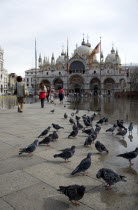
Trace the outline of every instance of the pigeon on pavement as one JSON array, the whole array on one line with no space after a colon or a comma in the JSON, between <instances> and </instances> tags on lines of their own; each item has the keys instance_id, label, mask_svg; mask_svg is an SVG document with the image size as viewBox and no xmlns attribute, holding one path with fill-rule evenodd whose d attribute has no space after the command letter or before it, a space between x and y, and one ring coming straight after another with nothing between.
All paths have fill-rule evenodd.
<instances>
[{"instance_id":1,"label":"pigeon on pavement","mask_svg":"<svg viewBox=\"0 0 138 210\"><path fill-rule=\"evenodd\" d=\"M65 129L57 124L52 123L53 128L57 130L61 129Z\"/></svg>"},{"instance_id":2,"label":"pigeon on pavement","mask_svg":"<svg viewBox=\"0 0 138 210\"><path fill-rule=\"evenodd\" d=\"M137 157L138 153L138 147L133 151L129 152L117 155L117 157L122 157L129 160L129 164L131 165L135 165L130 161L133 159Z\"/></svg>"},{"instance_id":3,"label":"pigeon on pavement","mask_svg":"<svg viewBox=\"0 0 138 210\"><path fill-rule=\"evenodd\" d=\"M120 128L126 129L125 128L123 125L123 121L119 120L117 120L117 126Z\"/></svg>"},{"instance_id":4,"label":"pigeon on pavement","mask_svg":"<svg viewBox=\"0 0 138 210\"><path fill-rule=\"evenodd\" d=\"M85 189L86 189L83 185L79 186L81 185L71 185L67 186L59 186L58 192L59 191L69 198L69 202L70 200L72 204L76 205L80 205L81 204L77 201L81 199L82 199L85 193Z\"/></svg>"},{"instance_id":5,"label":"pigeon on pavement","mask_svg":"<svg viewBox=\"0 0 138 210\"><path fill-rule=\"evenodd\" d=\"M66 148L58 151L62 151L63 152L72 150L77 147L74 146L74 145L70 148Z\"/></svg>"},{"instance_id":6,"label":"pigeon on pavement","mask_svg":"<svg viewBox=\"0 0 138 210\"><path fill-rule=\"evenodd\" d=\"M81 173L82 172L84 176L85 174L86 176L85 171L90 168L91 164L91 157L92 153L88 153L87 157L80 162L80 163L76 168L71 174L72 175L76 175L74 174Z\"/></svg>"},{"instance_id":7,"label":"pigeon on pavement","mask_svg":"<svg viewBox=\"0 0 138 210\"><path fill-rule=\"evenodd\" d=\"M124 139L124 137L127 133L127 128L124 128L124 130L119 131L116 135L122 136Z\"/></svg>"},{"instance_id":8,"label":"pigeon on pavement","mask_svg":"<svg viewBox=\"0 0 138 210\"><path fill-rule=\"evenodd\" d=\"M76 115L75 117L78 122L80 119L80 117Z\"/></svg>"},{"instance_id":9,"label":"pigeon on pavement","mask_svg":"<svg viewBox=\"0 0 138 210\"><path fill-rule=\"evenodd\" d=\"M70 117L69 121L71 124L75 124L75 121L71 118Z\"/></svg>"},{"instance_id":10,"label":"pigeon on pavement","mask_svg":"<svg viewBox=\"0 0 138 210\"><path fill-rule=\"evenodd\" d=\"M100 169L96 175L96 176L98 179L102 178L108 185L105 186L107 190L111 189L110 186L115 184L116 183L120 181L122 181L126 182L125 178L127 177L120 175L117 174L117 173L110 169L105 168L101 168L103 169Z\"/></svg>"},{"instance_id":11,"label":"pigeon on pavement","mask_svg":"<svg viewBox=\"0 0 138 210\"><path fill-rule=\"evenodd\" d=\"M45 137L42 141L39 142L39 145L44 144L48 146L51 146L49 144L52 140L52 135L50 133L49 136Z\"/></svg>"},{"instance_id":12,"label":"pigeon on pavement","mask_svg":"<svg viewBox=\"0 0 138 210\"><path fill-rule=\"evenodd\" d=\"M43 137L43 136L47 135L50 130L51 127L50 126L42 132L38 137L39 139L39 137Z\"/></svg>"},{"instance_id":13,"label":"pigeon on pavement","mask_svg":"<svg viewBox=\"0 0 138 210\"><path fill-rule=\"evenodd\" d=\"M35 150L37 146L39 141L37 140L36 139L33 143L26 147L25 148L21 148L19 151L19 155L21 155L23 153L27 153L31 155Z\"/></svg>"},{"instance_id":14,"label":"pigeon on pavement","mask_svg":"<svg viewBox=\"0 0 138 210\"><path fill-rule=\"evenodd\" d=\"M85 141L84 144L84 146L88 146L92 144L93 140L93 137L92 136L88 136Z\"/></svg>"},{"instance_id":15,"label":"pigeon on pavement","mask_svg":"<svg viewBox=\"0 0 138 210\"><path fill-rule=\"evenodd\" d=\"M53 131L53 135L52 133L53 137L53 140L57 140L59 137L57 133L55 132L57 131Z\"/></svg>"},{"instance_id":16,"label":"pigeon on pavement","mask_svg":"<svg viewBox=\"0 0 138 210\"><path fill-rule=\"evenodd\" d=\"M94 131L94 129L92 127L91 129L83 130L82 129L82 133L86 133L88 135L92 135Z\"/></svg>"},{"instance_id":17,"label":"pigeon on pavement","mask_svg":"<svg viewBox=\"0 0 138 210\"><path fill-rule=\"evenodd\" d=\"M106 132L112 132L112 135L114 131L117 126L115 123L113 126L106 130Z\"/></svg>"},{"instance_id":18,"label":"pigeon on pavement","mask_svg":"<svg viewBox=\"0 0 138 210\"><path fill-rule=\"evenodd\" d=\"M68 117L68 116L65 112L64 117L66 120Z\"/></svg>"},{"instance_id":19,"label":"pigeon on pavement","mask_svg":"<svg viewBox=\"0 0 138 210\"><path fill-rule=\"evenodd\" d=\"M100 152L104 152L104 151L108 153L108 151L104 145L99 141L96 141L95 146L96 149Z\"/></svg>"},{"instance_id":20,"label":"pigeon on pavement","mask_svg":"<svg viewBox=\"0 0 138 210\"><path fill-rule=\"evenodd\" d=\"M49 112L53 113L55 112L55 109L54 109Z\"/></svg>"},{"instance_id":21,"label":"pigeon on pavement","mask_svg":"<svg viewBox=\"0 0 138 210\"><path fill-rule=\"evenodd\" d=\"M78 129L73 130L69 135L68 138L72 137L76 137L78 133Z\"/></svg>"},{"instance_id":22,"label":"pigeon on pavement","mask_svg":"<svg viewBox=\"0 0 138 210\"><path fill-rule=\"evenodd\" d=\"M128 128L129 133L132 133L133 127L133 123L131 122Z\"/></svg>"},{"instance_id":23,"label":"pigeon on pavement","mask_svg":"<svg viewBox=\"0 0 138 210\"><path fill-rule=\"evenodd\" d=\"M96 125L95 132L99 133L101 129L101 128L97 123Z\"/></svg>"},{"instance_id":24,"label":"pigeon on pavement","mask_svg":"<svg viewBox=\"0 0 138 210\"><path fill-rule=\"evenodd\" d=\"M82 129L83 129L83 125L81 123L80 124L78 120L77 122L77 126L79 130Z\"/></svg>"},{"instance_id":25,"label":"pigeon on pavement","mask_svg":"<svg viewBox=\"0 0 138 210\"><path fill-rule=\"evenodd\" d=\"M67 150L67 149L63 151L63 152L59 154L55 154L54 157L55 158L59 157L64 159L65 161L66 162L67 162L66 159L67 160L73 156L75 152L75 146L72 146L71 148Z\"/></svg>"}]
</instances>

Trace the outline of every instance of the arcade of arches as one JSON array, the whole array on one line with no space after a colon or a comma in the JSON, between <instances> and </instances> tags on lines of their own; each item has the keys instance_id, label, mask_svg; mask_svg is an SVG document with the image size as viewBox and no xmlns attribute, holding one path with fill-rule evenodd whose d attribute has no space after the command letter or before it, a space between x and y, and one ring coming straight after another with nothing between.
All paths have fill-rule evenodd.
<instances>
[{"instance_id":1,"label":"arcade of arches","mask_svg":"<svg viewBox=\"0 0 138 210\"><path fill-rule=\"evenodd\" d=\"M84 91L84 87L83 89L84 84L84 80L81 76L77 75L75 75L71 77L69 81L69 85L68 89L69 87L69 92L73 92L80 93Z\"/></svg>"},{"instance_id":2,"label":"arcade of arches","mask_svg":"<svg viewBox=\"0 0 138 210\"><path fill-rule=\"evenodd\" d=\"M59 78L55 80L54 83L55 90L58 90L60 88L58 87L63 87L63 81Z\"/></svg>"},{"instance_id":3,"label":"arcade of arches","mask_svg":"<svg viewBox=\"0 0 138 210\"><path fill-rule=\"evenodd\" d=\"M95 94L93 95L97 95L100 91L100 80L97 78L95 78L91 80L90 85L90 90Z\"/></svg>"},{"instance_id":4,"label":"arcade of arches","mask_svg":"<svg viewBox=\"0 0 138 210\"><path fill-rule=\"evenodd\" d=\"M73 73L83 73L84 75L85 71L85 67L84 64L80 61L76 61L72 62L69 68L69 72L70 74Z\"/></svg>"}]
</instances>

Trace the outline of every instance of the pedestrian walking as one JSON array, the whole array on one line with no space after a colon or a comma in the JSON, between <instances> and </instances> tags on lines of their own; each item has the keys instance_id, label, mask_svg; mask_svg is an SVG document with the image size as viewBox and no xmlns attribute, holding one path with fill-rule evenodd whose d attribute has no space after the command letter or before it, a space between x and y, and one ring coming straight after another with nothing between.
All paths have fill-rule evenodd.
<instances>
[{"instance_id":1,"label":"pedestrian walking","mask_svg":"<svg viewBox=\"0 0 138 210\"><path fill-rule=\"evenodd\" d=\"M46 96L47 89L43 82L41 82L39 86L39 98L41 101L41 108L44 108L44 103Z\"/></svg>"},{"instance_id":2,"label":"pedestrian walking","mask_svg":"<svg viewBox=\"0 0 138 210\"><path fill-rule=\"evenodd\" d=\"M59 97L60 103L63 103L64 95L64 89L60 87L59 87L58 91L58 95Z\"/></svg>"},{"instance_id":3,"label":"pedestrian walking","mask_svg":"<svg viewBox=\"0 0 138 210\"><path fill-rule=\"evenodd\" d=\"M53 103L54 103L55 97L55 89L52 87L50 91L50 102Z\"/></svg>"},{"instance_id":4,"label":"pedestrian walking","mask_svg":"<svg viewBox=\"0 0 138 210\"><path fill-rule=\"evenodd\" d=\"M49 102L50 91L50 87L47 87L47 95L46 93L47 102Z\"/></svg>"},{"instance_id":5,"label":"pedestrian walking","mask_svg":"<svg viewBox=\"0 0 138 210\"><path fill-rule=\"evenodd\" d=\"M29 93L26 85L25 82L22 81L22 77L21 76L17 76L16 81L17 79L17 81L14 86L14 93L17 97L18 107L18 112L21 113L23 112L23 105L25 102L25 97L29 95Z\"/></svg>"}]
</instances>

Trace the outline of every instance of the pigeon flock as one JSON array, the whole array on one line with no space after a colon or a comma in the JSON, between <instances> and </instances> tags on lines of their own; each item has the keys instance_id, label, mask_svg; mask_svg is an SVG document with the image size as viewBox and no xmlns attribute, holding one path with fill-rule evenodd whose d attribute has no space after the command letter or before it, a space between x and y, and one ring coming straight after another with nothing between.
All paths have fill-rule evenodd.
<instances>
[{"instance_id":1,"label":"pigeon flock","mask_svg":"<svg viewBox=\"0 0 138 210\"><path fill-rule=\"evenodd\" d=\"M80 133L86 136L82 145L92 150L92 145L95 144L95 147L99 154L104 153L108 155L110 152L102 142L101 144L101 140L96 140L101 130L102 126L108 122L108 118L104 117L98 120L94 126L95 119L98 115L95 113L91 115L89 110L88 113L89 115L85 114L82 116L78 116L79 112L79 108L70 114L64 113L63 118L69 122L72 127L72 131L70 133L67 137L68 141L70 141L70 138L74 139L78 137ZM64 132L64 127L54 123L43 131L41 133L38 137L38 139L28 146L19 150L19 155L26 153L30 156L36 149L38 145L41 146L43 145L50 146L50 143L56 141L59 137L58 132ZM62 193L69 198L72 204L76 205L80 205L79 200L83 198L83 197L86 192L86 187L82 185L76 185L63 186L59 186L58 191ZM111 186L120 181L126 182L126 177L118 174L111 169L107 168L102 168L94 175L98 179L102 179L106 182L105 189L107 190L111 189ZM105 134L110 133L116 137L121 136L124 140L126 133L132 134L133 128L133 123L131 122L128 128L125 127L123 120L117 120L111 127L105 130ZM87 170L91 167L92 161L92 155L95 155L91 152L88 152L84 159L80 160L80 161L74 170L70 172L70 176L77 176L79 175L88 176ZM78 147L74 145L69 148L61 149L58 154L53 154L53 158L59 158L63 159L65 163L69 162L72 157L75 156L75 152ZM138 156L138 147L133 151L127 152L123 154L116 154L115 158L120 157L124 158L129 161L130 166L133 165L132 160ZM51 127L55 129L51 134L50 131ZM55 112L55 108L49 112L53 113ZM44 138L41 141L40 138ZM75 145L75 139L74 142Z\"/></svg>"}]
</instances>

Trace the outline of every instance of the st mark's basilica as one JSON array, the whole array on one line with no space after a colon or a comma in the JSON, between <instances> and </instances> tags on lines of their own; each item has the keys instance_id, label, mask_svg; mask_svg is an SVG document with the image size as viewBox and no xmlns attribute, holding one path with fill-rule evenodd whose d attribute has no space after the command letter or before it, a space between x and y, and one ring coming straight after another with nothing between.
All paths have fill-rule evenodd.
<instances>
[{"instance_id":1,"label":"st mark's basilica","mask_svg":"<svg viewBox=\"0 0 138 210\"><path fill-rule=\"evenodd\" d=\"M81 45L76 47L71 57L68 57L68 53L62 50L61 54L56 60L53 53L50 62L47 56L42 58L40 53L38 60L39 68L35 69L25 70L25 78L29 91L33 90L35 88L35 84L38 85L42 80L46 86L53 87L57 90L59 86L63 87L66 93L84 93L99 94L100 92L103 94L109 94L113 95L115 92L126 91L129 89L129 79L127 70L121 64L121 59L117 50L116 51L112 45L111 50L108 55L104 56L101 50L101 58L99 62L97 59L96 54L95 54L91 63L89 61L89 57L93 50L88 40L86 42L83 37Z\"/></svg>"}]
</instances>

